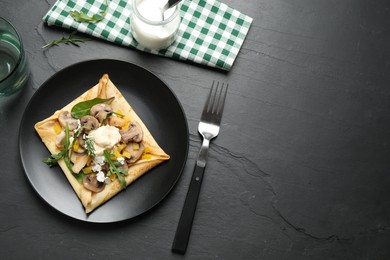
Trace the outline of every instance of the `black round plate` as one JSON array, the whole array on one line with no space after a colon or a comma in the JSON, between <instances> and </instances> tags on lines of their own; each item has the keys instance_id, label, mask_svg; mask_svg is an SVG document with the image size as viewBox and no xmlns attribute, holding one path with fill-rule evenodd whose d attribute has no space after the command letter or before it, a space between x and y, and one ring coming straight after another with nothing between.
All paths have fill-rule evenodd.
<instances>
[{"instance_id":1,"label":"black round plate","mask_svg":"<svg viewBox=\"0 0 390 260\"><path fill-rule=\"evenodd\" d=\"M102 223L121 221L135 217L147 211L160 202L172 189L180 177L187 159L189 143L189 137L187 121L181 105L174 93L164 82L155 75L142 67L123 61L103 59L105 60L94 60L77 63L61 70L45 82L32 97L24 113L19 130L19 146L22 163L27 177L36 192L50 205L64 214L77 219L89 222ZM35 123L47 118L96 84L105 72L110 78L143 121L161 147L171 156L170 160L154 168L113 198L89 214L85 213L82 205L62 171L58 166L51 168L44 164L41 160L51 155L34 129Z\"/></svg>"}]
</instances>

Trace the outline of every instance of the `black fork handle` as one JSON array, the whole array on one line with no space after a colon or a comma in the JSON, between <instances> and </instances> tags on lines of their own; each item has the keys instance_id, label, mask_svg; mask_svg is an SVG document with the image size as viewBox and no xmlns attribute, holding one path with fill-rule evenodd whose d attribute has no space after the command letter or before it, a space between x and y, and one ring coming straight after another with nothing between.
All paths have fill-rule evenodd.
<instances>
[{"instance_id":1,"label":"black fork handle","mask_svg":"<svg viewBox=\"0 0 390 260\"><path fill-rule=\"evenodd\" d=\"M196 165L193 173L181 215L176 232L172 247L172 251L176 253L185 254L187 247L192 227L192 225L197 205L199 195L204 174L205 167L200 166Z\"/></svg>"}]
</instances>

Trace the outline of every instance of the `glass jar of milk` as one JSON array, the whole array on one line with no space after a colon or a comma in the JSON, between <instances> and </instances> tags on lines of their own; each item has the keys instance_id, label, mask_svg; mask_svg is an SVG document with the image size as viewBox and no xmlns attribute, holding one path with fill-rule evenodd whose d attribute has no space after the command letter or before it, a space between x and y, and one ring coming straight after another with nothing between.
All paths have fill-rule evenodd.
<instances>
[{"instance_id":1,"label":"glass jar of milk","mask_svg":"<svg viewBox=\"0 0 390 260\"><path fill-rule=\"evenodd\" d=\"M170 46L175 41L180 23L179 7L177 5L163 12L162 9L167 0L133 0L132 3L131 26L131 31L134 38L139 44L146 48L154 50L164 49Z\"/></svg>"}]
</instances>

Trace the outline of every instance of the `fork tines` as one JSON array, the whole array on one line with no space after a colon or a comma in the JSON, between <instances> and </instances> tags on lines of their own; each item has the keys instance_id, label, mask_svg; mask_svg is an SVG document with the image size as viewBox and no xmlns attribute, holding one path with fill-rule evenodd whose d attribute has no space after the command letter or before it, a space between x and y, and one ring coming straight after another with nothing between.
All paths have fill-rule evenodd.
<instances>
[{"instance_id":1,"label":"fork tines","mask_svg":"<svg viewBox=\"0 0 390 260\"><path fill-rule=\"evenodd\" d=\"M224 108L225 99L227 94L228 84L223 83L221 84L218 82L213 81L204 109L202 115L209 114L221 116L223 112Z\"/></svg>"}]
</instances>

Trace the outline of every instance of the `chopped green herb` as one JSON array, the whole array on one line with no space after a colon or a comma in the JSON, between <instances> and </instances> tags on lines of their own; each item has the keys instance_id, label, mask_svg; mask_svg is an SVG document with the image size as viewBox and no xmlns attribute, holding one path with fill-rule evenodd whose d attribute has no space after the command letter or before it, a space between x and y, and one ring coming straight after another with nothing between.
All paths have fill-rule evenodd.
<instances>
[{"instance_id":1,"label":"chopped green herb","mask_svg":"<svg viewBox=\"0 0 390 260\"><path fill-rule=\"evenodd\" d=\"M49 157L43 160L43 162L50 166L51 167L52 167L58 164L58 160L59 160L63 157L64 153L64 150L63 150L56 154L53 154Z\"/></svg>"},{"instance_id":2,"label":"chopped green herb","mask_svg":"<svg viewBox=\"0 0 390 260\"><path fill-rule=\"evenodd\" d=\"M117 167L115 163L111 159L114 155L109 152L106 150L104 150L104 156L106 161L109 165L109 171L106 176L110 176L111 174L115 174L121 183L123 188L126 189L126 182L124 176L124 175L128 175L128 174L123 167Z\"/></svg>"},{"instance_id":3,"label":"chopped green herb","mask_svg":"<svg viewBox=\"0 0 390 260\"><path fill-rule=\"evenodd\" d=\"M72 165L71 160L70 162L69 151L70 141L69 134L69 130L68 123L65 128L65 133L64 148L60 152L56 154L52 154L51 156L43 160L43 162L47 164L51 167L57 164L60 159L63 158L66 165L70 172L73 174Z\"/></svg>"},{"instance_id":4,"label":"chopped green herb","mask_svg":"<svg viewBox=\"0 0 390 260\"><path fill-rule=\"evenodd\" d=\"M70 142L69 128L67 124L65 128L65 133L64 148L59 153L55 154L53 154L49 157L42 161L51 167L52 167L58 164L58 161L62 158L63 158L66 165L69 170L79 183L81 183L85 174L81 172L77 174L73 172L72 168L73 164L70 160L70 154L72 151L71 146L72 148L78 136L81 132L82 131L82 127L81 127L75 132L74 137L72 144Z\"/></svg>"},{"instance_id":5,"label":"chopped green herb","mask_svg":"<svg viewBox=\"0 0 390 260\"><path fill-rule=\"evenodd\" d=\"M65 149L64 156L64 160L67 167L72 174L73 174L72 165L69 154L70 142L69 129L68 124L66 124L65 131L65 138L64 151Z\"/></svg>"}]
</instances>

